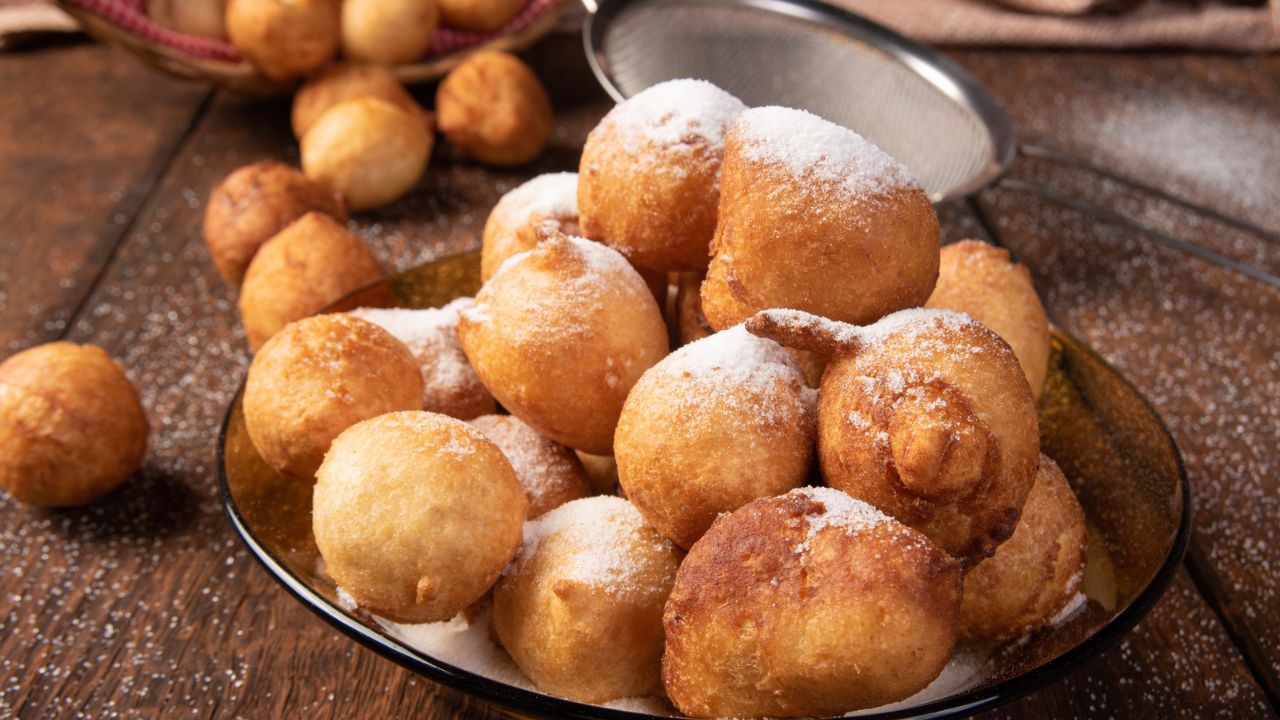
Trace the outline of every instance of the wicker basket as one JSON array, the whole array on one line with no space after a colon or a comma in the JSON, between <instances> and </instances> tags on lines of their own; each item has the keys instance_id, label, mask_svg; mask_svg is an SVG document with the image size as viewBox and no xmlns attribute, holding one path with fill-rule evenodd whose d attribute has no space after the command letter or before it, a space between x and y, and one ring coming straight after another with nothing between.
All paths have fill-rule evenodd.
<instances>
[{"instance_id":1,"label":"wicker basket","mask_svg":"<svg viewBox=\"0 0 1280 720\"><path fill-rule=\"evenodd\" d=\"M296 81L278 81L268 78L246 61L233 61L194 57L171 47L140 36L69 0L56 0L59 7L76 19L90 36L126 50L153 67L179 78L208 81L239 92L261 95L283 94L292 91L297 85ZM391 70L402 83L409 85L433 81L442 77L470 54L483 50L517 51L526 48L551 31L571 2L562 2L542 13L517 31L444 54L429 57L419 62L395 66Z\"/></svg>"}]
</instances>

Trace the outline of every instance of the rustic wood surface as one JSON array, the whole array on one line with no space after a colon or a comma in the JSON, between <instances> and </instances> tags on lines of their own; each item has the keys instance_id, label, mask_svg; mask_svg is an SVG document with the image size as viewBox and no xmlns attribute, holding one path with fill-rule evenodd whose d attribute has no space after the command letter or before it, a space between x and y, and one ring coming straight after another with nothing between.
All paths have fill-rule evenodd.
<instances>
[{"instance_id":1,"label":"rustic wood surface","mask_svg":"<svg viewBox=\"0 0 1280 720\"><path fill-rule=\"evenodd\" d=\"M219 421L246 368L248 353L234 311L234 294L217 278L199 236L203 202L213 184L230 170L264 156L297 161L284 103L246 100L150 76L103 47L79 44L0 58L0 218L7 236L0 253L0 356L57 337L100 344L126 365L140 388L154 429L152 451L140 475L99 505L79 511L40 512L0 499L0 716L32 717L485 718L492 713L463 695L434 685L340 636L294 601L251 560L224 520L215 489L214 444ZM1098 348L1142 389L1174 430L1192 474L1197 512L1192 554L1161 603L1124 641L1054 685L992 712L999 717L1274 716L1280 623L1277 599L1277 501L1280 296L1265 287L1160 248L1143 237L1006 187L940 209L948 239L977 235L1007 245L1031 267L1057 321ZM1279 231L1280 64L1273 59L1167 54L971 52L953 54L999 94L1024 137ZM529 55L552 89L560 114L552 148L534 166L498 173L437 152L428 176L410 198L353 222L390 271L476 245L488 209L502 193L536 172L573 169L584 134L609 106L583 66L575 38L552 38ZM1275 268L1278 250L1145 198L1104 191L1059 166L1023 159L1013 175L1137 212L1144 222Z\"/></svg>"}]
</instances>

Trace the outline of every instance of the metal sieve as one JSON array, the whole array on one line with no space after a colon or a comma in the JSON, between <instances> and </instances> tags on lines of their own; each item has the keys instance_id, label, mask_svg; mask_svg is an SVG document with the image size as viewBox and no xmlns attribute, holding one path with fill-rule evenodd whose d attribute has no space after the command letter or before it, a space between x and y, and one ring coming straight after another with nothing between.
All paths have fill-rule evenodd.
<instances>
[{"instance_id":1,"label":"metal sieve","mask_svg":"<svg viewBox=\"0 0 1280 720\"><path fill-rule=\"evenodd\" d=\"M858 16L812 0L603 0L596 5L586 0L591 13L583 30L590 67L605 88L618 102L656 83L677 78L702 78L725 88L750 106L779 105L804 109L858 132L908 165L935 202L969 194L992 182L1008 168L1017 151L1011 121L987 91L958 66L936 52Z\"/></svg>"}]
</instances>

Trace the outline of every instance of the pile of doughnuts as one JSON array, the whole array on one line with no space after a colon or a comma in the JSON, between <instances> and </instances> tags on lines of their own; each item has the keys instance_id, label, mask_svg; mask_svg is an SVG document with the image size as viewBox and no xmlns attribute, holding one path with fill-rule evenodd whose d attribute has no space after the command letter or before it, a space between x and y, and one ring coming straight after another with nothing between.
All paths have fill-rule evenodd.
<instances>
[{"instance_id":1,"label":"pile of doughnuts","mask_svg":"<svg viewBox=\"0 0 1280 720\"><path fill-rule=\"evenodd\" d=\"M430 49L436 28L445 27L472 33L494 33L506 26L525 6L524 0L146 0L146 14L158 24L181 33L230 41L243 57L269 78L282 81L310 75L339 54L348 61L397 66L422 59Z\"/></svg>"},{"instance_id":2,"label":"pile of doughnuts","mask_svg":"<svg viewBox=\"0 0 1280 720\"><path fill-rule=\"evenodd\" d=\"M300 88L293 101L292 128L300 144L302 172L276 161L262 161L236 169L215 187L206 205L203 233L212 261L227 283L240 290L239 309L249 345L255 350L288 323L311 315L382 276L383 269L361 240L346 228L349 212L371 209L397 200L418 184L426 169L434 143L433 129L436 125L459 153L493 165L520 165L540 155L552 130L552 109L545 90L531 69L511 54L489 51L475 53L452 71L438 87L435 115L420 106L387 68L373 64L338 64L323 69ZM364 304L377 304L378 298L364 297Z\"/></svg>"},{"instance_id":3,"label":"pile of doughnuts","mask_svg":"<svg viewBox=\"0 0 1280 720\"><path fill-rule=\"evenodd\" d=\"M1080 603L1086 539L1083 513L1062 472L1040 452L1036 400L1045 383L1049 339L1045 315L1027 273L1004 252L970 240L939 250L938 220L921 186L902 165L859 135L800 110L748 107L709 82L680 79L655 86L616 106L589 135L577 173L536 177L498 202L483 233L483 286L477 295L436 310L361 310L295 320L263 345L250 368L243 404L249 434L267 464L314 487L314 530L326 570L357 606L398 623L446 622L492 595L492 632L522 671L544 692L585 703L657 695L692 717L826 716L909 698L936 679L960 643L997 643L1040 630Z\"/></svg>"}]
</instances>

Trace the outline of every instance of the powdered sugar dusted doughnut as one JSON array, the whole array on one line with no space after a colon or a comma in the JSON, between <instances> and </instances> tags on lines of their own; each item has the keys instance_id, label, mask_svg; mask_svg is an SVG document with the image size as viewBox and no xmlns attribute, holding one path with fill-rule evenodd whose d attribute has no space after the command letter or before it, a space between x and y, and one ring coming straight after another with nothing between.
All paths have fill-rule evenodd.
<instances>
[{"instance_id":1,"label":"powdered sugar dusted doughnut","mask_svg":"<svg viewBox=\"0 0 1280 720\"><path fill-rule=\"evenodd\" d=\"M950 553L971 563L988 556L1012 533L1039 463L1039 434L1035 403L1015 355L1003 339L968 316L955 312L918 308L894 313L867 327L858 327L791 310L770 310L759 313L746 326L754 333L805 349L834 355L823 374L818 413L818 451L823 475L827 483L867 502L920 531Z\"/></svg>"},{"instance_id":2,"label":"powdered sugar dusted doughnut","mask_svg":"<svg viewBox=\"0 0 1280 720\"><path fill-rule=\"evenodd\" d=\"M736 120L726 140L717 227L712 247L713 257L702 292L703 309L712 328L727 328L766 308L795 308L846 322L867 323L896 310L918 306L928 298L938 274L938 220L923 189L905 167L858 134L801 110L767 107L748 110Z\"/></svg>"},{"instance_id":3,"label":"powdered sugar dusted doughnut","mask_svg":"<svg viewBox=\"0 0 1280 720\"><path fill-rule=\"evenodd\" d=\"M945 666L954 646L961 591L960 565L918 532L836 489L805 487L777 497L759 499L718 520L689 553L680 568L664 613L666 644L662 673L667 694L682 712L695 717L828 716L902 699L926 687Z\"/></svg>"},{"instance_id":4,"label":"powdered sugar dusted doughnut","mask_svg":"<svg viewBox=\"0 0 1280 720\"><path fill-rule=\"evenodd\" d=\"M582 154L578 198L585 235L609 244L637 265L660 270L694 270L707 267L710 244L716 223L720 172L726 134L733 120L746 108L738 99L710 83L699 80L673 80L653 86L616 106L589 135Z\"/></svg>"},{"instance_id":5,"label":"powdered sugar dusted doughnut","mask_svg":"<svg viewBox=\"0 0 1280 720\"><path fill-rule=\"evenodd\" d=\"M503 453L478 430L461 421L434 413L409 411L383 414L348 428L334 442L317 474L313 508L315 542L334 581L362 608L400 623L421 623L448 620L485 594L520 546L528 501Z\"/></svg>"},{"instance_id":6,"label":"powdered sugar dusted doughnut","mask_svg":"<svg viewBox=\"0 0 1280 720\"><path fill-rule=\"evenodd\" d=\"M571 235L580 235L577 198L578 173L551 173L537 176L505 194L493 208L484 227L482 241L481 272L482 279L487 281L509 256L534 248L538 241L538 230L550 228Z\"/></svg>"},{"instance_id":7,"label":"powdered sugar dusted doughnut","mask_svg":"<svg viewBox=\"0 0 1280 720\"><path fill-rule=\"evenodd\" d=\"M528 251L510 257L478 293L474 306L462 311L458 329L464 350L485 385L505 408L542 434L578 450L599 454L611 453L614 429L626 395L642 373L667 354L668 338L661 311L643 280L621 255L603 244L557 234Z\"/></svg>"},{"instance_id":8,"label":"powdered sugar dusted doughnut","mask_svg":"<svg viewBox=\"0 0 1280 720\"><path fill-rule=\"evenodd\" d=\"M815 433L816 392L807 387L800 366L780 344L751 335L739 325L684 346L645 372L628 397L615 434L615 450L620 481L627 496L658 531L686 549L694 544L720 513L732 511L755 498L780 494L803 484L809 470Z\"/></svg>"},{"instance_id":9,"label":"powdered sugar dusted doughnut","mask_svg":"<svg viewBox=\"0 0 1280 720\"><path fill-rule=\"evenodd\" d=\"M632 505L621 498L602 496L572 501L525 525L523 546L495 589L493 625L496 635L523 671L545 692L581 702L598 702L661 693L660 664L663 648L662 608L670 591L680 559L680 550L648 527Z\"/></svg>"},{"instance_id":10,"label":"powdered sugar dusted doughnut","mask_svg":"<svg viewBox=\"0 0 1280 720\"><path fill-rule=\"evenodd\" d=\"M349 313L380 326L406 345L421 370L423 381L423 409L466 420L493 412L495 408L493 397L483 385L463 352L456 330L459 311L474 304L473 298L459 298L440 308L430 309L392 309L360 308Z\"/></svg>"},{"instance_id":11,"label":"powdered sugar dusted doughnut","mask_svg":"<svg viewBox=\"0 0 1280 720\"><path fill-rule=\"evenodd\" d=\"M485 415L470 421L500 448L510 463L529 500L528 518L536 518L570 501L590 496L592 491L585 474L582 463L574 451L542 435L514 416L506 415Z\"/></svg>"}]
</instances>

